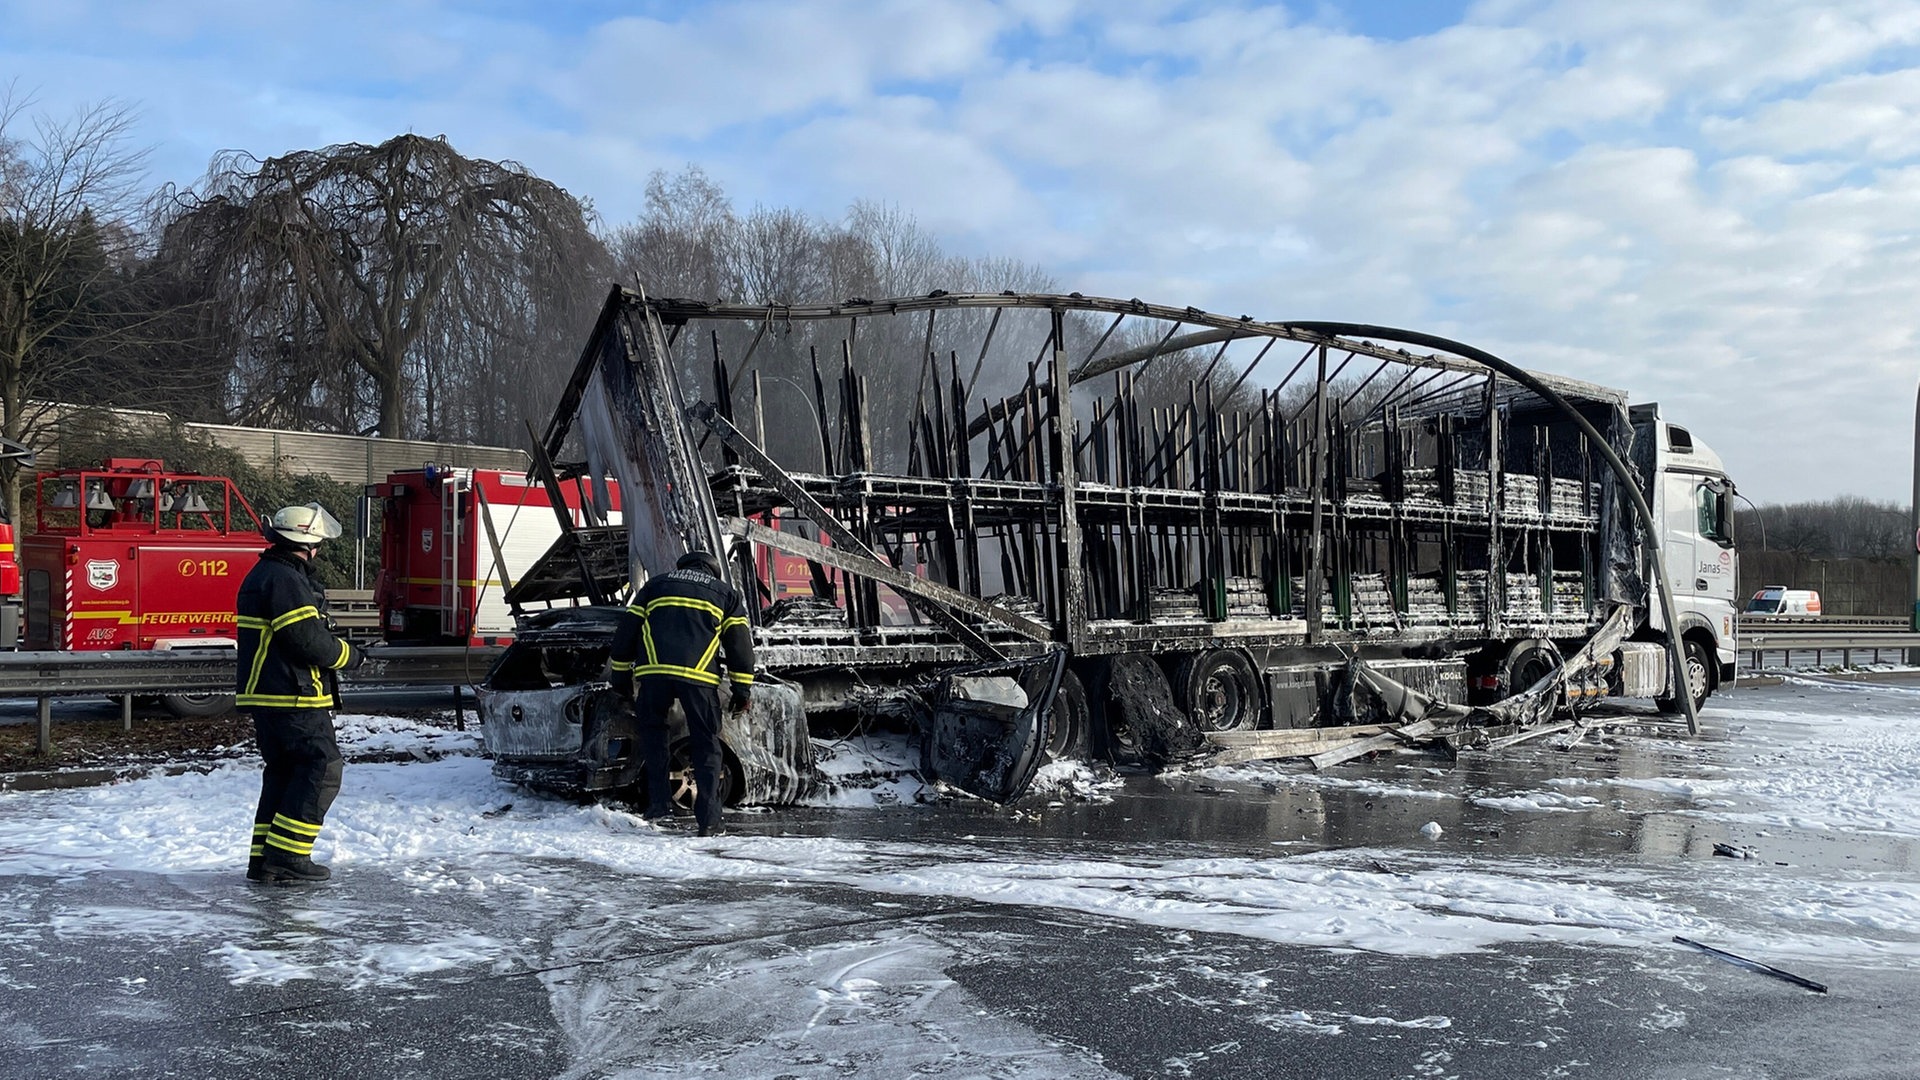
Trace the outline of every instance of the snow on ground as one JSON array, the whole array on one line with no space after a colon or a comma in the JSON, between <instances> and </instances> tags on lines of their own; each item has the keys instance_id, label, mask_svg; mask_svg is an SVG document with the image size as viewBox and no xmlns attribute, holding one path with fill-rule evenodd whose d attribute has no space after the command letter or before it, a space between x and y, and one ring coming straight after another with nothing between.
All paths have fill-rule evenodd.
<instances>
[{"instance_id":1,"label":"snow on ground","mask_svg":"<svg viewBox=\"0 0 1920 1080\"><path fill-rule=\"evenodd\" d=\"M619 810L540 799L494 780L469 735L383 718L343 717L343 741L356 750L453 752L441 760L351 766L318 851L340 870L380 867L420 889L481 891L526 886L489 869L501 852L523 859L577 860L648 878L837 884L862 890L1072 910L1159 927L1215 932L1293 944L1407 955L1444 955L1518 941L1611 946L1665 944L1675 933L1781 957L1821 957L1868 965L1920 964L1920 884L1881 873L1806 873L1736 860L1625 860L1563 856L1485 857L1440 845L1415 851L1368 848L1190 858L1144 846L1101 857L1019 860L1005 846L967 838L903 841L741 835L701 842ZM1920 835L1920 725L1911 719L1915 695L1895 688L1811 683L1716 716L1738 730L1719 750L1725 766L1603 782L1695 801L1687 813L1781 825ZM0 875L69 877L111 870L237 872L246 849L258 764L239 760L194 773L71 791L0 793ZM905 743L850 740L822 746L829 786L815 804L901 814L930 794L911 776ZM496 944L454 936L387 944L351 962L349 980L369 984L409 971L482 962ZM1577 813L1602 805L1598 797L1548 778L1550 790L1476 794L1474 805L1516 813ZM190 915L134 921L96 909L65 914L55 932L80 936L105 928L157 937L208 930ZM273 982L303 976L266 953L234 945L221 956L233 980ZM1238 767L1233 776L1365 791L1370 780ZM1102 789L1114 781L1080 764L1051 766L1050 792ZM1379 796L1453 797L1384 781Z\"/></svg>"},{"instance_id":2,"label":"snow on ground","mask_svg":"<svg viewBox=\"0 0 1920 1080\"><path fill-rule=\"evenodd\" d=\"M1453 836L1403 848L1375 846L1290 853L1287 840L1242 853L1140 844L1103 844L1063 856L1012 857L1004 838L883 839L758 835L763 822L721 840L698 840L617 809L542 799L496 781L473 736L388 717L343 716L342 741L352 752L411 753L438 760L351 764L317 853L343 872L375 868L418 890L509 893L554 890L552 879L523 872L530 862L572 860L659 882L733 880L795 887L817 882L886 895L1059 909L1164 929L1216 933L1291 945L1439 957L1514 943L1666 948L1675 933L1787 964L1810 961L1900 970L1920 963L1920 884L1911 868L1818 870L1754 860L1483 854ZM1420 821L1433 800L1450 798L1494 814L1566 816L1632 807L1622 796L1657 798L1667 811L1774 828L1920 837L1920 696L1904 688L1807 680L1709 712L1731 735L1709 746L1671 741L1648 759L1675 766L1661 774L1604 779L1527 774L1536 789L1439 791L1445 772L1411 767L1412 781L1301 773L1288 766L1242 766L1205 774L1267 785L1300 785L1410 801ZM238 873L248 842L258 763L242 759L200 771L67 791L0 793L0 878L73 878L110 871ZM312 935L260 943L221 925L222 913L95 906L59 910L48 930L65 939L108 934L145 940L226 939L213 956L233 984L327 978L352 986L392 985L417 972L494 965L511 948L457 925L359 936L350 954L326 951L328 910L310 912ZM908 743L876 737L820 744L828 786L813 804L851 814L923 814L912 804L938 796L913 777ZM1061 762L1042 777L1042 799L1105 794L1118 782L1102 770ZM871 1007L874 999L856 978L810 1006L823 1014ZM1311 1022L1370 1023L1360 1015Z\"/></svg>"},{"instance_id":3,"label":"snow on ground","mask_svg":"<svg viewBox=\"0 0 1920 1080\"><path fill-rule=\"evenodd\" d=\"M1691 800L1693 812L1726 821L1809 831L1832 831L1920 838L1920 687L1788 677L1786 693L1743 701L1738 712L1716 709L1714 715L1730 726L1722 765L1711 774L1661 775L1607 779L1556 777L1545 782L1559 789L1602 787L1637 790Z\"/></svg>"}]
</instances>

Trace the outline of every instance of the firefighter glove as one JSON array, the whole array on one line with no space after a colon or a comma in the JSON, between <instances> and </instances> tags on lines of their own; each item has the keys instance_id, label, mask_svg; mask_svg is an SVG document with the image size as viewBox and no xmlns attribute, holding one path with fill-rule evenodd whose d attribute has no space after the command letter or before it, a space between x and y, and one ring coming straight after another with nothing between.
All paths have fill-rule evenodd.
<instances>
[{"instance_id":1,"label":"firefighter glove","mask_svg":"<svg viewBox=\"0 0 1920 1080\"><path fill-rule=\"evenodd\" d=\"M348 656L342 670L353 671L360 669L367 659L365 651L360 647L350 642L346 642Z\"/></svg>"},{"instance_id":2,"label":"firefighter glove","mask_svg":"<svg viewBox=\"0 0 1920 1080\"><path fill-rule=\"evenodd\" d=\"M751 690L749 686L735 683L731 688L731 696L729 705L730 711L739 712L746 710L750 704L751 696Z\"/></svg>"}]
</instances>

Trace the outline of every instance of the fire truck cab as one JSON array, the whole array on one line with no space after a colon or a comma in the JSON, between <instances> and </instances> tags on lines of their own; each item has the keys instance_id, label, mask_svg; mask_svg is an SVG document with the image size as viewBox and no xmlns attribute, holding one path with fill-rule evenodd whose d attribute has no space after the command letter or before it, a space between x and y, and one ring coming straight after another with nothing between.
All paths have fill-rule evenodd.
<instances>
[{"instance_id":1,"label":"fire truck cab","mask_svg":"<svg viewBox=\"0 0 1920 1080\"><path fill-rule=\"evenodd\" d=\"M255 511L228 479L171 471L159 460L109 458L98 467L65 469L39 476L34 489L33 530L21 544L24 593L23 648L31 650L139 650L236 646L235 599L241 582L265 547ZM231 695L169 695L165 704L181 715L205 715L225 710Z\"/></svg>"}]
</instances>

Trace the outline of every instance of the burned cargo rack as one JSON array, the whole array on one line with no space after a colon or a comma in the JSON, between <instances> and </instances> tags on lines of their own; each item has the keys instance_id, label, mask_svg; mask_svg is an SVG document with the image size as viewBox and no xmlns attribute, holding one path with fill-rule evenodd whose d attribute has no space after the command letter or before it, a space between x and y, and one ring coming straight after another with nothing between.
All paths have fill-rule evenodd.
<instances>
[{"instance_id":1,"label":"burned cargo rack","mask_svg":"<svg viewBox=\"0 0 1920 1080\"><path fill-rule=\"evenodd\" d=\"M1121 741L1098 716L1106 663L1129 653L1154 657L1170 697L1205 730L1310 727L1337 720L1312 696L1283 692L1292 671L1341 669L1353 660L1431 670L1443 705L1488 700L1525 690L1514 665L1555 666L1622 610L1641 617L1650 601L1632 523L1595 435L1625 456L1634 436L1621 391L1528 372L1573 410L1463 356L1415 352L1298 325L1076 294L954 294L809 306L656 300L616 288L541 443L550 457L577 431L590 467L621 479L635 581L694 545L720 551L734 536L736 576L760 597L754 613L763 666L798 683L810 701L843 700L846 681L912 680L941 665L1068 654L1060 699L1079 702L1095 741Z\"/></svg>"}]
</instances>

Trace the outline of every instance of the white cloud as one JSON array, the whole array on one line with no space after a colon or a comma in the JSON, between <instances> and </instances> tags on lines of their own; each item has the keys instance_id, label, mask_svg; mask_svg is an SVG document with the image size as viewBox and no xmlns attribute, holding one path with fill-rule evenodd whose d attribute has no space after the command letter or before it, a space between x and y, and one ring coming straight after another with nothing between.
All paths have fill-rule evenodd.
<instances>
[{"instance_id":1,"label":"white cloud","mask_svg":"<svg viewBox=\"0 0 1920 1080\"><path fill-rule=\"evenodd\" d=\"M1920 154L1920 70L1908 69L1887 73L1843 78L1818 87L1802 98L1780 101L1740 117L1714 118L1703 124L1703 134L1730 149L1788 156L1842 157L1864 164L1906 160Z\"/></svg>"},{"instance_id":2,"label":"white cloud","mask_svg":"<svg viewBox=\"0 0 1920 1080\"><path fill-rule=\"evenodd\" d=\"M858 197L894 201L965 253L1017 256L1053 270L1066 287L1274 317L1360 319L1433 330L1492 348L1517 361L1659 398L1725 455L1749 494L1764 501L1848 491L1905 499L1920 313L1920 64L1920 7L1909 0L1687 0L1656 5L1559 0L1487 0L1454 27L1400 41L1348 33L1310 5L1194 4L1164 0L725 0L588 23L439 2L261 5L222 0L156 5L99 1L66 5L0 2L0 64L51 105L118 95L141 105L159 179L192 181L214 150L234 146L262 155L409 130L446 135L465 153L515 159L594 202L612 224L637 212L647 172L698 161L740 198L835 215Z\"/></svg>"}]
</instances>

